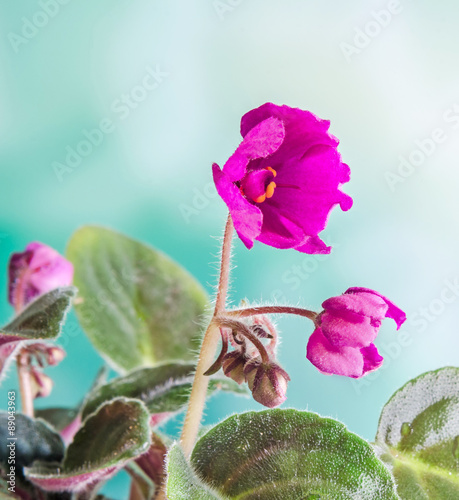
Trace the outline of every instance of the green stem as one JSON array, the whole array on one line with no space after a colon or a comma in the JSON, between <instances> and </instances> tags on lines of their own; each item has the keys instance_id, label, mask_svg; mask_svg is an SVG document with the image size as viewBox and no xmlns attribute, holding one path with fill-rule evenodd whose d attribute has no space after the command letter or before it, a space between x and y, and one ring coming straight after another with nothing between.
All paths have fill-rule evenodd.
<instances>
[{"instance_id":1,"label":"green stem","mask_svg":"<svg viewBox=\"0 0 459 500\"><path fill-rule=\"evenodd\" d=\"M231 248L232 237L234 229L230 214L228 215L222 249L219 284L213 317L204 335L195 374L180 442L187 457L190 455L195 443L201 421L206 399L209 378L203 374L213 363L217 349L220 337L218 324L214 320L225 307L229 280Z\"/></svg>"},{"instance_id":2,"label":"green stem","mask_svg":"<svg viewBox=\"0 0 459 500\"><path fill-rule=\"evenodd\" d=\"M236 331L247 338L256 348L259 352L262 362L269 365L270 358L265 347L261 341L250 330L245 324L236 320L223 317L218 317L214 320L222 327L229 328Z\"/></svg>"},{"instance_id":3,"label":"green stem","mask_svg":"<svg viewBox=\"0 0 459 500\"><path fill-rule=\"evenodd\" d=\"M29 369L30 369L28 352L20 351L16 358L18 373L19 389L21 400L21 405L22 413L32 419L34 416L33 397Z\"/></svg>"},{"instance_id":4,"label":"green stem","mask_svg":"<svg viewBox=\"0 0 459 500\"><path fill-rule=\"evenodd\" d=\"M18 374L19 390L21 401L21 405L22 413L32 418L34 417L33 397L30 376L30 361L29 356L25 351L21 350L16 357L16 361ZM23 288L25 280L25 271L19 276L17 285L13 292L13 300L16 315L18 315L24 306L24 295Z\"/></svg>"}]
</instances>

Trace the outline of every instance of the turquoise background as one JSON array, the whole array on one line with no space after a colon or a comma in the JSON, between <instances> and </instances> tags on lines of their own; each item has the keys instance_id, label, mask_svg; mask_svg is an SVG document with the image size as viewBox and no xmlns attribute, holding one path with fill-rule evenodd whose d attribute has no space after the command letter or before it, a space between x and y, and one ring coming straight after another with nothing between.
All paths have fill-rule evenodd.
<instances>
[{"instance_id":1,"label":"turquoise background","mask_svg":"<svg viewBox=\"0 0 459 500\"><path fill-rule=\"evenodd\" d=\"M458 2L400 1L277 1L271 0L121 1L20 1L0 5L0 284L0 318L5 323L13 313L6 301L6 267L10 253L36 239L63 251L73 230L86 223L104 224L163 250L187 268L212 292L216 277L218 245L227 211L211 185L210 166L216 160L221 166L239 143L239 119L247 111L267 101L304 108L331 120L331 132L341 140L340 151L352 170L352 180L344 189L355 198L351 212L334 211L322 237L335 248L329 257L317 257L255 245L251 252L236 241L231 300L235 306L244 297L257 301L292 303L319 310L322 301L353 286L367 286L387 295L407 312L409 320L399 334L390 320L385 321L376 343L385 357L383 369L360 381L321 375L305 358L305 347L312 325L302 319L282 318L277 322L282 333L280 360L291 376L286 405L341 419L351 430L372 440L382 406L394 391L411 378L427 370L459 364L459 291L454 288L459 278L458 195L459 121ZM76 405L90 385L102 361L71 317L62 338L69 354L61 366L49 370L56 382L52 395L36 405ZM111 120L113 127L74 168L63 171L55 162L64 163L69 148L74 148L105 119ZM218 394L207 406L206 423L215 423L235 411L261 408L255 401ZM166 73L154 90L140 90L149 68ZM123 478L112 481L106 490L113 498L126 499L126 484ZM6 390L16 384L12 369L2 387L0 407L6 407ZM121 108L120 99L126 93L138 99L134 109ZM402 157L415 164L401 167ZM388 5L397 13L387 17ZM434 135L438 143L424 141ZM430 146L429 155L418 151Z\"/></svg>"}]
</instances>

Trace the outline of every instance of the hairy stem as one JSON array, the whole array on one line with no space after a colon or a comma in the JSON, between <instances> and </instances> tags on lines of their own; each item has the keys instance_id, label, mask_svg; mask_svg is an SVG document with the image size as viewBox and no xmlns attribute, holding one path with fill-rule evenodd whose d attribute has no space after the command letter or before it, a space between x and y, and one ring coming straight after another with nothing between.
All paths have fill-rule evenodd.
<instances>
[{"instance_id":1,"label":"hairy stem","mask_svg":"<svg viewBox=\"0 0 459 500\"><path fill-rule=\"evenodd\" d=\"M306 309L294 307L286 306L261 306L249 308L237 309L229 311L225 311L225 318L239 318L248 317L261 314L290 314L302 316L314 321L318 314L315 312Z\"/></svg>"},{"instance_id":2,"label":"hairy stem","mask_svg":"<svg viewBox=\"0 0 459 500\"><path fill-rule=\"evenodd\" d=\"M19 388L21 399L21 403L22 413L31 418L34 418L33 397L29 369L29 354L23 351L20 351L17 357L17 363L19 384Z\"/></svg>"},{"instance_id":3,"label":"hairy stem","mask_svg":"<svg viewBox=\"0 0 459 500\"><path fill-rule=\"evenodd\" d=\"M270 358L265 347L261 341L250 330L245 324L236 320L223 317L218 317L214 319L219 325L223 327L230 328L236 331L240 334L247 338L256 348L258 350L263 363L268 364L270 360Z\"/></svg>"},{"instance_id":4,"label":"hairy stem","mask_svg":"<svg viewBox=\"0 0 459 500\"><path fill-rule=\"evenodd\" d=\"M187 411L181 437L181 442L184 452L187 457L190 455L196 440L205 404L209 379L203 374L213 363L220 337L218 324L214 320L225 307L228 286L230 267L231 243L234 230L230 214L228 216L225 231L222 249L219 284L213 317L204 335L195 374Z\"/></svg>"},{"instance_id":5,"label":"hairy stem","mask_svg":"<svg viewBox=\"0 0 459 500\"><path fill-rule=\"evenodd\" d=\"M16 358L16 361L18 373L19 389L21 401L21 405L22 413L32 418L34 417L33 398L30 376L29 365L29 355L24 351L19 351ZM23 287L25 280L24 278L25 270L19 277L13 292L13 303L15 308L16 316L20 313L24 306L24 298Z\"/></svg>"}]
</instances>

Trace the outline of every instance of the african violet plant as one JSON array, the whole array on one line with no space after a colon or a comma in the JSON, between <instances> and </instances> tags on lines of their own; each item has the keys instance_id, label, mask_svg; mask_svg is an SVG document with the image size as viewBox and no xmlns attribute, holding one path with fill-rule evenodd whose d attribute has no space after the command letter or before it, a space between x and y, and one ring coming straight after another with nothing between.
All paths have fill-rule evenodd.
<instances>
[{"instance_id":1,"label":"african violet plant","mask_svg":"<svg viewBox=\"0 0 459 500\"><path fill-rule=\"evenodd\" d=\"M31 242L23 252L12 255L9 265L9 300L16 314L0 333L0 373L15 359L18 371L22 413L16 412L15 394L11 392L7 411L0 413L1 472L0 497L30 499L80 499L103 498L98 492L105 481L123 468L131 477L130 499L208 500L213 499L459 499L459 368L448 367L421 375L396 392L383 409L374 444L348 431L342 423L304 410L273 409L285 401L289 376L276 357L278 334L269 316L279 314L299 314L312 322L314 328L307 345L307 359L323 373L358 378L380 367L383 361L374 343L382 320L391 317L399 329L405 320L405 313L383 295L366 288L349 288L344 294L324 300L321 313L286 305L243 305L237 309L226 308L233 230L250 250L256 241L281 249L292 248L309 254L331 252L319 236L334 205L344 210L351 208L352 199L339 188L349 180L349 170L337 152L338 140L328 133L329 123L306 111L268 103L244 115L241 124L242 142L222 168L212 165L216 188L229 210L221 253L220 279L211 314L205 290L185 271L162 253L105 228L88 226L76 231L69 244L66 259L44 244ZM100 354L120 375L108 382L102 372L79 408L51 408L34 412L33 399L49 395L53 382L43 370L65 358L63 349L55 345L72 300L82 327ZM217 390L251 395L268 410L233 415L210 429L199 429L206 398ZM186 407L186 415L180 440L173 442L158 430L159 425ZM201 341L199 325L207 318Z\"/></svg>"}]
</instances>

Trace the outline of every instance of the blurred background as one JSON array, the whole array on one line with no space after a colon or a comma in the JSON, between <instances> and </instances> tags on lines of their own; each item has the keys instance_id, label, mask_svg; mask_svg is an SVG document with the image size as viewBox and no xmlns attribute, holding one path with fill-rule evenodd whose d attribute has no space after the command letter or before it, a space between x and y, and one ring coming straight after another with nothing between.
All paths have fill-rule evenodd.
<instances>
[{"instance_id":1,"label":"blurred background","mask_svg":"<svg viewBox=\"0 0 459 500\"><path fill-rule=\"evenodd\" d=\"M256 245L250 252L236 241L231 301L234 306L242 299L287 302L319 310L322 302L352 286L370 287L386 295L408 313L408 321L398 334L392 321L385 321L376 342L386 361L381 370L359 381L321 375L304 357L311 324L296 318L279 318L282 341L279 359L291 376L286 407L306 409L339 419L365 439L374 439L380 410L391 394L408 380L428 370L459 363L459 196L459 97L458 30L459 5L451 0L437 4L423 0L338 1L264 0L127 1L27 0L1 3L0 28L0 319L3 324L13 315L6 296L6 268L10 252L23 250L27 243L36 239L64 252L68 238L79 226L90 223L104 224L170 254L200 280L211 294L216 281L217 255L227 210L211 183L211 162L223 164L238 144L240 116L267 101L307 109L331 121L331 132L341 140L339 151L352 170L352 181L343 188L354 198L354 207L345 214L336 208L322 237L333 249L331 256L313 256ZM103 362L71 316L60 341L69 353L61 365L48 371L55 380L54 392L36 406L77 405ZM262 408L252 400L217 394L207 406L206 423L213 424L234 412ZM126 480L121 474L104 489L112 498L126 498ZM0 408L6 408L6 390L17 387L13 369L2 384ZM181 418L168 429L177 433Z\"/></svg>"}]
</instances>

